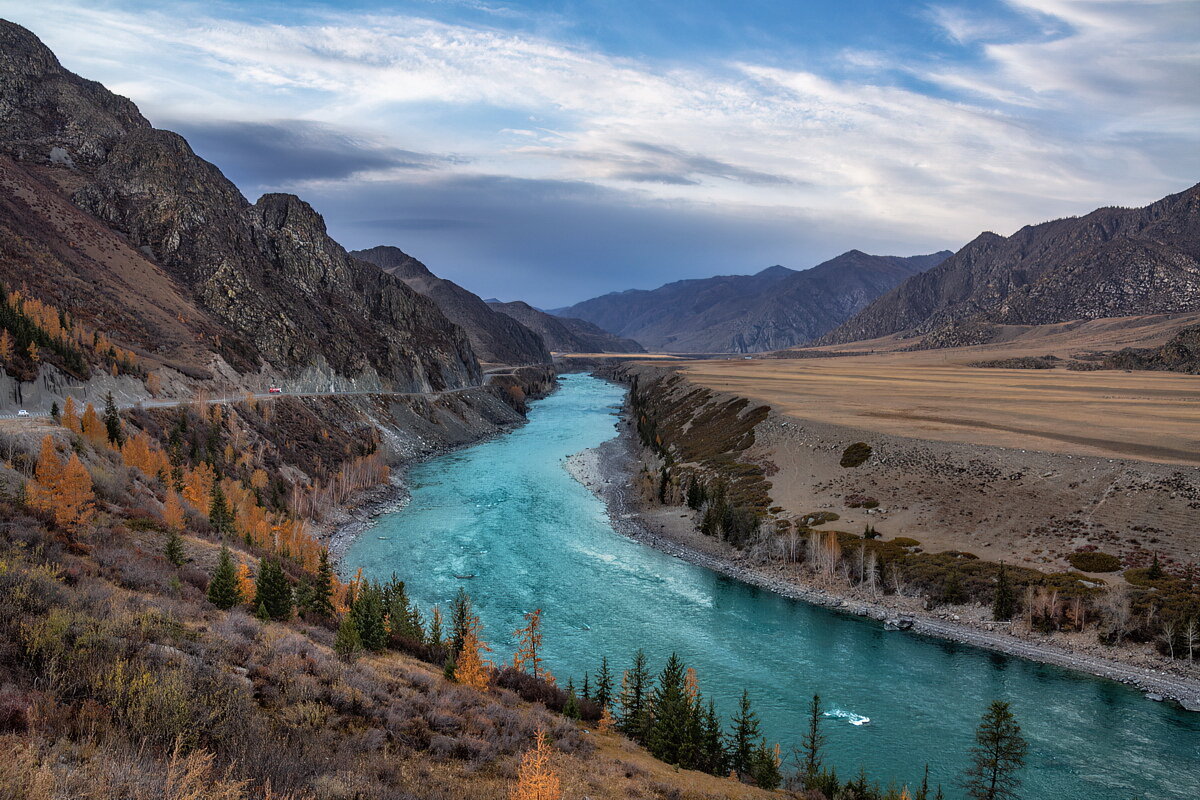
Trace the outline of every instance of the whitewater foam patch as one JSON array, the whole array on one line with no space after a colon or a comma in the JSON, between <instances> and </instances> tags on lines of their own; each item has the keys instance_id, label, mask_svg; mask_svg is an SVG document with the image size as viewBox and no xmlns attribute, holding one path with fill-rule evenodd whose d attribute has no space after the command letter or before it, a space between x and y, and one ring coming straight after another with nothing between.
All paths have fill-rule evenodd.
<instances>
[{"instance_id":1,"label":"whitewater foam patch","mask_svg":"<svg viewBox=\"0 0 1200 800\"><path fill-rule=\"evenodd\" d=\"M824 712L824 716L834 718L844 719L854 726L863 726L870 723L870 718L856 713L839 709L832 709L832 710Z\"/></svg>"}]
</instances>

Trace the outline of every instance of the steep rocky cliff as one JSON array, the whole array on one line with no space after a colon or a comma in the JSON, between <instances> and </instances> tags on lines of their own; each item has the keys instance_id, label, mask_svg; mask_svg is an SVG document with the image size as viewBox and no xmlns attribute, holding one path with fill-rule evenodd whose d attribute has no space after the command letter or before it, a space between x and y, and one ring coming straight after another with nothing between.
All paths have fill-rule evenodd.
<instances>
[{"instance_id":1,"label":"steep rocky cliff","mask_svg":"<svg viewBox=\"0 0 1200 800\"><path fill-rule=\"evenodd\" d=\"M904 279L938 264L949 252L910 257L874 256L853 250L810 269L798 272L777 265L753 275L736 275L675 282L650 291L633 290L605 295L555 312L562 315L582 318L618 335L633 338L650 349L680 352L761 352L810 342L833 328Z\"/></svg>"},{"instance_id":2,"label":"steep rocky cliff","mask_svg":"<svg viewBox=\"0 0 1200 800\"><path fill-rule=\"evenodd\" d=\"M476 353L483 361L511 365L550 363L550 353L538 334L509 317L499 313L474 294L451 281L437 277L424 264L394 246L379 246L365 250L355 251L350 255L375 265L404 282L412 289L434 301L445 316L465 330Z\"/></svg>"},{"instance_id":3,"label":"steep rocky cliff","mask_svg":"<svg viewBox=\"0 0 1200 800\"><path fill-rule=\"evenodd\" d=\"M482 377L466 334L439 311L436 304L375 267L352 258L327 235L323 220L309 205L291 195L268 195L251 205L215 166L196 156L178 134L154 129L130 101L63 69L54 56L29 30L0 20L0 153L7 157L6 175L32 187L25 194L56 193L104 224L110 235L94 229L96 253L84 259L71 254L79 245L48 211L49 202L25 201L23 207L1 209L0 234L13 244L0 255L6 274L20 273L22 257L39 250L45 281L53 284L59 273L95 283L99 295L120 296L132 317L152 316L157 294L170 294L186 307L178 314L193 331L210 338L204 346L240 371L269 367L278 372L319 374L321 382L410 390L457 388L478 383ZM125 268L145 272L145 280L115 283L109 264L118 249ZM57 230L62 246L29 241L32 221ZM147 329L138 344L153 356L161 347ZM85 303L63 309L72 313L91 313Z\"/></svg>"},{"instance_id":4,"label":"steep rocky cliff","mask_svg":"<svg viewBox=\"0 0 1200 800\"><path fill-rule=\"evenodd\" d=\"M925 346L950 346L988 341L994 324L1043 324L1082 319L1193 311L1200 307L1200 185L1140 209L1102 208L1083 217L1062 219L1024 228L1009 237L985 232L937 267L909 279L833 331L824 341L834 343L868 339L892 334L927 335Z\"/></svg>"},{"instance_id":5,"label":"steep rocky cliff","mask_svg":"<svg viewBox=\"0 0 1200 800\"><path fill-rule=\"evenodd\" d=\"M562 353L640 353L646 351L639 343L631 339L618 337L585 320L552 315L519 301L505 303L495 301L489 303L493 309L512 318L540 335L552 351Z\"/></svg>"}]
</instances>

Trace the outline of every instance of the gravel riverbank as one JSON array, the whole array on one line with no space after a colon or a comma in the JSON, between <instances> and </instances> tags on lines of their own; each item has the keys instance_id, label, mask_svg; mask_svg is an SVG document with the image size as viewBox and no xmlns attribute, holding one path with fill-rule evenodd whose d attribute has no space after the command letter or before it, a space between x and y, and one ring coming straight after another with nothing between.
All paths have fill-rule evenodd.
<instances>
[{"instance_id":1,"label":"gravel riverbank","mask_svg":"<svg viewBox=\"0 0 1200 800\"><path fill-rule=\"evenodd\" d=\"M944 617L899 603L876 602L805 584L790 576L771 575L770 568L740 560L735 551L721 552L708 540L694 533L690 515L673 506L661 510L644 508L631 485L640 465L628 427L623 422L619 437L566 459L565 467L571 475L605 502L611 523L617 532L702 567L794 599L869 618L919 633L1099 676L1138 688L1154 700L1172 699L1188 710L1200 712L1200 680L1071 650L1056 643L1041 641Z\"/></svg>"}]
</instances>

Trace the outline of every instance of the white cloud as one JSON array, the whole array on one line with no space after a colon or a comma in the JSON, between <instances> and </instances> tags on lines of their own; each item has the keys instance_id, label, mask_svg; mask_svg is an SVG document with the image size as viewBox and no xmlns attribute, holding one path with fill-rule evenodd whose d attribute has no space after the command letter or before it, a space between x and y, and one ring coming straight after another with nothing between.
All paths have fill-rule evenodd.
<instances>
[{"instance_id":1,"label":"white cloud","mask_svg":"<svg viewBox=\"0 0 1200 800\"><path fill-rule=\"evenodd\" d=\"M652 202L725 207L730 214L793 213L799 221L820 215L951 242L966 240L983 228L1007 232L1022 224L1107 203L1143 203L1200 179L1200 155L1170 171L1161 152L1177 154L1199 134L1200 37L1195 2L1010 0L1014 10L1045 23L1033 39L1015 40L1010 26L943 8L932 8L933 20L957 42L978 46L982 59L972 63L896 64L870 53L848 53L850 62L874 76L870 82L839 81L815 72L749 63L728 64L720 73L622 59L532 36L400 16L335 16L289 25L230 22L182 12L141 15L83 8L70 0L48 0L36 10L11 14L43 36L73 68L132 95L152 117L212 116L255 121L289 117L371 131L403 149L460 154L472 171L512 177L588 182ZM896 85L897 70L942 88L937 94ZM534 116L547 127L524 128Z\"/></svg>"}]
</instances>

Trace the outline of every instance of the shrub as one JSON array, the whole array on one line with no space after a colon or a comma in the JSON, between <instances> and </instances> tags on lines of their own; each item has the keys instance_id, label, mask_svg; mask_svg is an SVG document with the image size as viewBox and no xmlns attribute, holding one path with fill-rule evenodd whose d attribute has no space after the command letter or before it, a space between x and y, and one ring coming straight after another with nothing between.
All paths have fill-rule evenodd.
<instances>
[{"instance_id":1,"label":"shrub","mask_svg":"<svg viewBox=\"0 0 1200 800\"><path fill-rule=\"evenodd\" d=\"M1070 554L1067 559L1071 566L1083 572L1094 573L1104 573L1118 571L1121 567L1121 561L1119 557L1108 553L1100 552L1078 552Z\"/></svg>"},{"instance_id":2,"label":"shrub","mask_svg":"<svg viewBox=\"0 0 1200 800\"><path fill-rule=\"evenodd\" d=\"M856 442L845 449L840 461L840 465L844 468L855 468L866 462L871 456L873 452L871 446L863 442Z\"/></svg>"},{"instance_id":3,"label":"shrub","mask_svg":"<svg viewBox=\"0 0 1200 800\"><path fill-rule=\"evenodd\" d=\"M901 547L909 548L910 547L916 547L921 544L918 540L908 537L896 537L891 540L891 544Z\"/></svg>"}]
</instances>

